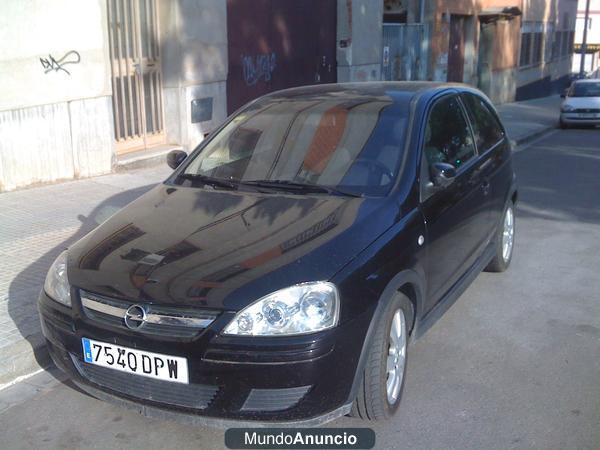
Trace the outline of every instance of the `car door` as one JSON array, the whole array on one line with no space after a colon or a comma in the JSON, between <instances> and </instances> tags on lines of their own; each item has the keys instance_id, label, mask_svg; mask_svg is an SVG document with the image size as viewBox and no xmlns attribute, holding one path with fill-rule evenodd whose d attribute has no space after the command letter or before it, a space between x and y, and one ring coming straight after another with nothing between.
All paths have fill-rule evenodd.
<instances>
[{"instance_id":1,"label":"car door","mask_svg":"<svg viewBox=\"0 0 600 450\"><path fill-rule=\"evenodd\" d=\"M458 94L448 94L436 100L431 106L426 117L424 138L422 143L421 192L421 210L426 222L427 261L426 266L427 288L427 309L432 308L473 264L491 238L487 233L489 214L486 205L489 187L482 175L482 162L478 157L471 128ZM437 187L433 185L430 176L431 165L437 162L449 163L456 168L456 175L451 183L445 187Z\"/></svg>"},{"instance_id":2,"label":"car door","mask_svg":"<svg viewBox=\"0 0 600 450\"><path fill-rule=\"evenodd\" d=\"M461 97L472 126L476 146L481 162L479 166L483 181L490 184L490 193L487 197L487 206L489 213L489 219L487 223L488 233L493 233L496 227L500 222L503 212L507 195L512 179L512 168L509 163L511 151L510 143L507 138L504 129L490 104L481 96L471 92L462 92Z\"/></svg>"}]
</instances>

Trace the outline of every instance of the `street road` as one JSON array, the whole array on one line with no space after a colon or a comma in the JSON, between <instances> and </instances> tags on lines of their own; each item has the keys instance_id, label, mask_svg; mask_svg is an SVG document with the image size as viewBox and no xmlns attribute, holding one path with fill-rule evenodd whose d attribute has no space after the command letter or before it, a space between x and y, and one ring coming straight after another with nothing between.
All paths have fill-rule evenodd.
<instances>
[{"instance_id":1,"label":"street road","mask_svg":"<svg viewBox=\"0 0 600 450\"><path fill-rule=\"evenodd\" d=\"M481 274L472 286L426 335L410 347L407 381L399 414L389 423L372 425L377 434L377 448L481 448L600 449L600 242L600 130L559 130L514 154L520 187L515 252L512 267L504 274ZM0 392L0 435L2 448L141 448L145 449L188 448L216 449L224 446L223 431L149 419L98 401L44 373ZM344 418L329 425L343 427L369 425L354 419Z\"/></svg>"}]
</instances>

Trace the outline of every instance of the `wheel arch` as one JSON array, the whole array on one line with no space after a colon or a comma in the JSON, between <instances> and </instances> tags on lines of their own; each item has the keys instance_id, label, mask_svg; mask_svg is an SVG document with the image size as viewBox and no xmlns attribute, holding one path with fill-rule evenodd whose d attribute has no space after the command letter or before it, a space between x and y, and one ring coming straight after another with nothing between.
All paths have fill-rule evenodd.
<instances>
[{"instance_id":1,"label":"wheel arch","mask_svg":"<svg viewBox=\"0 0 600 450\"><path fill-rule=\"evenodd\" d=\"M361 351L348 401L352 402L356 396L358 389L360 385L368 354L375 332L377 326L381 320L388 304L398 294L403 294L409 299L413 307L413 314L411 326L411 339L413 338L415 330L419 322L418 318L422 316L424 302L425 284L423 279L415 270L404 270L392 278L387 285L379 298L365 337Z\"/></svg>"},{"instance_id":2,"label":"wheel arch","mask_svg":"<svg viewBox=\"0 0 600 450\"><path fill-rule=\"evenodd\" d=\"M505 205L509 200L513 202L515 206L517 202L519 197L518 190L518 186L516 176L517 175L513 172L512 180L511 181L510 186L507 192L507 196L505 199Z\"/></svg>"}]
</instances>

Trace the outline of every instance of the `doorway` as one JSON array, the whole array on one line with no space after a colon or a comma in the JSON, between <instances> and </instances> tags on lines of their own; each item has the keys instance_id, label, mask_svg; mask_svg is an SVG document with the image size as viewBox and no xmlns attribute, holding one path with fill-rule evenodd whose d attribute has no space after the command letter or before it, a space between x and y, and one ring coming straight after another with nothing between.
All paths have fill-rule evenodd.
<instances>
[{"instance_id":1,"label":"doorway","mask_svg":"<svg viewBox=\"0 0 600 450\"><path fill-rule=\"evenodd\" d=\"M158 18L156 0L107 0L108 10L109 45L110 49L113 96L114 125L117 155L164 143L165 139L163 111L162 86L162 77L159 50Z\"/></svg>"},{"instance_id":2,"label":"doorway","mask_svg":"<svg viewBox=\"0 0 600 450\"><path fill-rule=\"evenodd\" d=\"M449 52L448 50L448 62L447 81L463 82L464 76L465 52L465 16L452 14L450 21Z\"/></svg>"},{"instance_id":3,"label":"doorway","mask_svg":"<svg viewBox=\"0 0 600 450\"><path fill-rule=\"evenodd\" d=\"M486 95L491 96L492 74L493 54L496 23L487 23L481 22L480 27L479 49L478 58L478 88L483 91Z\"/></svg>"},{"instance_id":4,"label":"doorway","mask_svg":"<svg viewBox=\"0 0 600 450\"><path fill-rule=\"evenodd\" d=\"M383 37L381 73L381 79L386 81L407 80L421 80L426 78L424 63L426 62L427 57L422 44L426 40L427 32L425 24L407 24L383 23Z\"/></svg>"},{"instance_id":5,"label":"doorway","mask_svg":"<svg viewBox=\"0 0 600 450\"><path fill-rule=\"evenodd\" d=\"M337 82L336 43L337 5L336 0L299 0L289 1L267 0L227 0L228 59L227 96L228 113L231 113L248 101L272 91L297 86Z\"/></svg>"}]
</instances>

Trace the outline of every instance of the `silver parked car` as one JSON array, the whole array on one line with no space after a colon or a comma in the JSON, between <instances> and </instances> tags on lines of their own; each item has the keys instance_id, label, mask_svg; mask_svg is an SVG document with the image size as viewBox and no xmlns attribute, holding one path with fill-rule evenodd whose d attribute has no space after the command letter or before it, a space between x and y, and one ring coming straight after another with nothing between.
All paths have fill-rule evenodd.
<instances>
[{"instance_id":1,"label":"silver parked car","mask_svg":"<svg viewBox=\"0 0 600 450\"><path fill-rule=\"evenodd\" d=\"M567 128L574 125L600 125L600 80L596 79L583 79L574 81L564 96L564 100L561 105L560 124L561 128Z\"/></svg>"}]
</instances>

